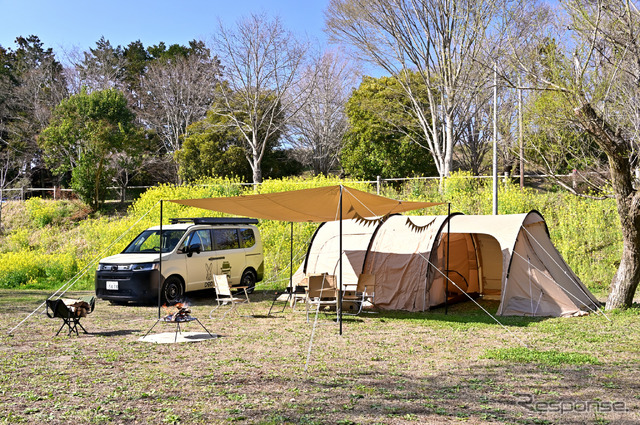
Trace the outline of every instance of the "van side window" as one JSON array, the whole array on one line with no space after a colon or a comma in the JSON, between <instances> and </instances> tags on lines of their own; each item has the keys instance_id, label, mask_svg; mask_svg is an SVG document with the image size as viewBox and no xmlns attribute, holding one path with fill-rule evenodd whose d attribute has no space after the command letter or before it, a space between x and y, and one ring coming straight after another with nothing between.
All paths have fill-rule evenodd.
<instances>
[{"instance_id":1,"label":"van side window","mask_svg":"<svg viewBox=\"0 0 640 425\"><path fill-rule=\"evenodd\" d=\"M201 244L201 251L212 251L212 243L210 230L206 229L198 230L192 233L189 239L188 246L192 246L196 244Z\"/></svg>"},{"instance_id":2,"label":"van side window","mask_svg":"<svg viewBox=\"0 0 640 425\"><path fill-rule=\"evenodd\" d=\"M216 250L221 250L236 249L240 247L237 229L214 229L214 239Z\"/></svg>"},{"instance_id":3,"label":"van side window","mask_svg":"<svg viewBox=\"0 0 640 425\"><path fill-rule=\"evenodd\" d=\"M240 229L240 233L242 242L242 247L247 248L251 247L255 245L255 237L254 233L252 229Z\"/></svg>"}]
</instances>

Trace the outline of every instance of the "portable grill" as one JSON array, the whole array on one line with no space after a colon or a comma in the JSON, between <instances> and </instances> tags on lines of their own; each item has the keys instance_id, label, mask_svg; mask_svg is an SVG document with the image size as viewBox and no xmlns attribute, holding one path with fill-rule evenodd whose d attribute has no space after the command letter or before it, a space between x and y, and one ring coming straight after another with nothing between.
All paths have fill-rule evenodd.
<instances>
[{"instance_id":1,"label":"portable grill","mask_svg":"<svg viewBox=\"0 0 640 425\"><path fill-rule=\"evenodd\" d=\"M182 333L180 323L186 323L195 321L204 329L211 338L215 338L208 330L197 318L190 315L191 311L189 308L180 303L176 304L177 311L173 313L167 314L166 316L159 318L143 337L144 338L148 335L159 322L167 323L172 324L176 324L176 330L175 335L174 342L177 342L177 336Z\"/></svg>"}]
</instances>

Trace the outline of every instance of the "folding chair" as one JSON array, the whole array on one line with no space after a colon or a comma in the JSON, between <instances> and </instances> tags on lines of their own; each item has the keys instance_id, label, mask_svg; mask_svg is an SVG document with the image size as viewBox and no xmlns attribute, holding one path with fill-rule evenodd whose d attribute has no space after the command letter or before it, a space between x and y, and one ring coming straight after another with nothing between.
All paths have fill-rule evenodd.
<instances>
[{"instance_id":1,"label":"folding chair","mask_svg":"<svg viewBox=\"0 0 640 425\"><path fill-rule=\"evenodd\" d=\"M317 275L311 275L307 276L308 284L305 302L306 306L307 322L309 322L309 314L310 306L312 305L316 306L316 313L319 313L321 307L326 308L337 307L337 294L336 279L334 275L329 275L324 273Z\"/></svg>"},{"instance_id":2,"label":"folding chair","mask_svg":"<svg viewBox=\"0 0 640 425\"><path fill-rule=\"evenodd\" d=\"M49 318L60 318L64 321L56 334L56 337L66 325L68 329L68 337L74 331L78 336L78 325L84 333L88 333L84 327L80 323L80 319L93 311L95 307L95 297L91 296L80 299L69 300L71 299L46 299L46 313Z\"/></svg>"},{"instance_id":3,"label":"folding chair","mask_svg":"<svg viewBox=\"0 0 640 425\"><path fill-rule=\"evenodd\" d=\"M297 284L293 286L287 286L284 291L280 293L276 292L274 299L271 305L269 310L268 315L271 315L272 309L276 302L282 302L284 303L280 313L284 311L288 303L294 311L298 301L306 299L306 289L308 286L308 279L309 278L305 277Z\"/></svg>"},{"instance_id":4,"label":"folding chair","mask_svg":"<svg viewBox=\"0 0 640 425\"><path fill-rule=\"evenodd\" d=\"M228 280L227 275L214 275L213 277L216 294L216 298L217 306L212 309L209 315L211 319L214 311L225 305L230 305L230 309L227 310L222 317L223 319L229 312L234 311L240 316L236 308L238 304L251 304L247 292L248 286L238 286L233 289L241 289L240 295L244 294L244 297L232 294Z\"/></svg>"},{"instance_id":5,"label":"folding chair","mask_svg":"<svg viewBox=\"0 0 640 425\"><path fill-rule=\"evenodd\" d=\"M343 302L343 314L350 315L357 315L361 313L366 302L373 304L374 303L375 289L375 275L369 274L362 274L359 275L356 289L354 293L345 293L342 298ZM349 312L347 308L345 308L345 303L357 307L357 313Z\"/></svg>"}]
</instances>

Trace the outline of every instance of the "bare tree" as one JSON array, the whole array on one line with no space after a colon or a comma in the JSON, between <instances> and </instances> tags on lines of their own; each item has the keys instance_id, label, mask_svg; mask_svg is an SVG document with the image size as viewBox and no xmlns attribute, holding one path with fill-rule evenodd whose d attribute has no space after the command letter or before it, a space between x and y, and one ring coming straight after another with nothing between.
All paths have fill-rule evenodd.
<instances>
[{"instance_id":1,"label":"bare tree","mask_svg":"<svg viewBox=\"0 0 640 425\"><path fill-rule=\"evenodd\" d=\"M298 42L294 36L283 28L279 18L269 19L263 15L251 15L238 22L235 29L226 28L220 21L219 31L215 38L218 53L222 62L224 83L219 85L220 99L211 112L219 116L230 126L238 131L247 151L247 158L252 168L253 182L262 182L262 173L261 164L267 145L274 137L284 133L291 120L305 104L308 91L298 87L299 77L304 65L308 44Z\"/></svg>"},{"instance_id":2,"label":"bare tree","mask_svg":"<svg viewBox=\"0 0 640 425\"><path fill-rule=\"evenodd\" d=\"M404 90L415 106L414 110L427 140L427 148L433 157L440 176L447 176L451 168L456 126L460 126L468 115L462 115L465 106L479 93L487 88L491 66L482 66L482 58L497 58L501 47L499 38L505 31L498 27L505 23L501 20L510 0L331 0L327 13L327 26L333 40L351 45L365 59L384 69L402 81ZM406 73L415 70L428 88L429 111L424 111Z\"/></svg>"},{"instance_id":3,"label":"bare tree","mask_svg":"<svg viewBox=\"0 0 640 425\"><path fill-rule=\"evenodd\" d=\"M345 105L351 93L357 82L359 75L351 62L337 52L326 52L313 63L304 73L302 79L306 80L302 87L309 92L302 97L309 98L291 122L290 135L290 141L299 154L301 162L312 167L314 174L327 174L336 164L343 141L343 137L348 128L348 122L344 111Z\"/></svg>"},{"instance_id":4,"label":"bare tree","mask_svg":"<svg viewBox=\"0 0 640 425\"><path fill-rule=\"evenodd\" d=\"M514 50L514 56L520 57L520 65L542 89L556 91L573 115L573 122L589 134L608 160L611 189L616 200L622 229L623 249L620 264L611 284L607 305L607 309L631 306L640 278L640 192L634 177L634 170L639 164L637 131L639 123L640 111L637 99L640 98L640 37L640 14L637 3L630 0L595 0L587 2L579 0L569 0L562 3L567 13L567 22L561 26L569 32L558 34L551 34L548 28L539 28L537 33L549 34L548 38L558 44L557 53L552 57L547 57L538 69L520 55L527 50L520 49ZM530 46L529 51L540 51L541 45Z\"/></svg>"},{"instance_id":5,"label":"bare tree","mask_svg":"<svg viewBox=\"0 0 640 425\"><path fill-rule=\"evenodd\" d=\"M183 138L187 135L189 125L204 118L213 101L215 88L219 81L220 71L219 61L215 57L211 57L208 50L203 54L192 54L186 57L177 56L168 60L157 60L152 63L142 80L142 107L139 114L145 125L155 130L162 139L166 152L171 155L180 149ZM177 176L177 163L176 168L174 176Z\"/></svg>"},{"instance_id":6,"label":"bare tree","mask_svg":"<svg viewBox=\"0 0 640 425\"><path fill-rule=\"evenodd\" d=\"M480 93L469 106L467 119L457 127L459 144L459 153L456 159L462 169L469 170L475 175L479 175L484 171L485 165L484 159L491 149L492 134L491 131L491 121L492 117L491 110L492 105L490 104L491 92Z\"/></svg>"}]
</instances>

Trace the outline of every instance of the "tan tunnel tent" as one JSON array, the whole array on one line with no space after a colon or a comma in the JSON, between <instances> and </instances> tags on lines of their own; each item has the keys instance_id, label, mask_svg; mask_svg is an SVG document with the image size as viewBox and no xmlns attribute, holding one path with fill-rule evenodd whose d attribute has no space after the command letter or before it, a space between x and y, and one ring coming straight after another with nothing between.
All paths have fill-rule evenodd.
<instances>
[{"instance_id":1,"label":"tan tunnel tent","mask_svg":"<svg viewBox=\"0 0 640 425\"><path fill-rule=\"evenodd\" d=\"M424 311L434 307L475 297L500 300L497 315L552 316L569 316L594 311L598 308L598 302L569 267L551 241L545 220L536 210L525 214L486 216L469 216L458 214L450 216L408 216L394 215L383 221L360 220L345 220L342 227L343 253L343 281L345 285L355 285L360 274L375 275L375 306L383 310ZM333 274L338 260L338 223L328 222L319 227L311 242L305 259L294 277L294 284L306 274L325 273Z\"/></svg>"},{"instance_id":2,"label":"tan tunnel tent","mask_svg":"<svg viewBox=\"0 0 640 425\"><path fill-rule=\"evenodd\" d=\"M343 290L342 275L343 261L338 253L343 252L341 228L346 219L367 220L362 217L387 217L393 214L427 208L442 204L435 202L413 201L404 201L384 197L341 185L281 192L213 198L189 199L177 199L169 201L184 205L236 215L263 219L296 222L325 222L338 219L338 235L334 247L339 288L338 295L340 301ZM342 312L339 307L339 315L340 333L342 333ZM160 215L162 224L162 200L160 204L161 211ZM160 272L162 264L160 256ZM158 306L160 310L160 300Z\"/></svg>"}]
</instances>

